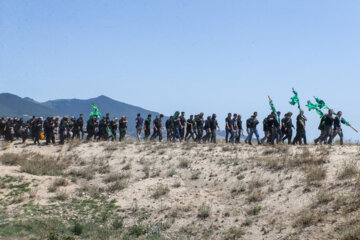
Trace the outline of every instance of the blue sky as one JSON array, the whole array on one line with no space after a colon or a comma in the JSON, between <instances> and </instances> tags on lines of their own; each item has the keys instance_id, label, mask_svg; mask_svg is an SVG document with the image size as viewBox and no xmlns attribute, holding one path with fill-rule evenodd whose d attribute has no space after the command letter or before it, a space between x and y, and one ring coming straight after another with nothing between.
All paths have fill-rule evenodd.
<instances>
[{"instance_id":1,"label":"blue sky","mask_svg":"<svg viewBox=\"0 0 360 240\"><path fill-rule=\"evenodd\" d=\"M271 95L277 108L283 112L292 111L297 113L296 109L288 104L292 86L298 91L303 104L314 96L322 97L333 109L344 111L344 117L360 129L360 115L357 104L360 86L360 1L305 0L301 1L275 0L271 1L239 0L216 1L212 0L105 0L41 0L37 1L17 0L2 0L0 4L0 74L1 92L10 92L23 97L28 96L40 101L59 98L88 98L103 94L121 101L168 114L180 109L192 114L202 111L208 114L216 111L222 123L227 112L239 112L246 119L255 110L259 112L261 119L270 112L266 96ZM308 138L315 137L319 120L315 113L306 111L309 121ZM358 140L359 136L346 127L345 132L347 138Z\"/></svg>"}]
</instances>

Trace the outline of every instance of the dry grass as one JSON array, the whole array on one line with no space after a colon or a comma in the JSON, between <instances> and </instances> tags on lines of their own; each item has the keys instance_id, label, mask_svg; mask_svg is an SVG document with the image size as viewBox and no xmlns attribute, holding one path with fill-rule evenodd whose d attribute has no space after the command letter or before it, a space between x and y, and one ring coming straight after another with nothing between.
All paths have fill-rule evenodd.
<instances>
[{"instance_id":1,"label":"dry grass","mask_svg":"<svg viewBox=\"0 0 360 240\"><path fill-rule=\"evenodd\" d=\"M60 157L56 158L44 156L39 154L34 154L30 157L29 155L27 159L25 159L19 163L21 166L20 171L35 175L42 175L57 176L62 175L64 170L71 164L68 160Z\"/></svg>"},{"instance_id":2,"label":"dry grass","mask_svg":"<svg viewBox=\"0 0 360 240\"><path fill-rule=\"evenodd\" d=\"M53 182L48 188L48 191L51 192L57 192L55 191L59 188L57 187L63 186L67 186L69 181L64 178L56 178Z\"/></svg>"},{"instance_id":3,"label":"dry grass","mask_svg":"<svg viewBox=\"0 0 360 240\"><path fill-rule=\"evenodd\" d=\"M211 207L208 205L203 203L199 208L198 211L197 217L201 219L205 219L209 217L211 213Z\"/></svg>"},{"instance_id":4,"label":"dry grass","mask_svg":"<svg viewBox=\"0 0 360 240\"><path fill-rule=\"evenodd\" d=\"M350 161L352 162L344 162L342 168L339 172L338 175L338 179L342 180L347 179L353 178L354 177L358 174L359 170L357 165L355 161Z\"/></svg>"},{"instance_id":5,"label":"dry grass","mask_svg":"<svg viewBox=\"0 0 360 240\"><path fill-rule=\"evenodd\" d=\"M152 196L154 199L158 199L163 196L169 193L170 191L170 190L167 185L159 184L161 185L158 185L152 195Z\"/></svg>"}]
</instances>

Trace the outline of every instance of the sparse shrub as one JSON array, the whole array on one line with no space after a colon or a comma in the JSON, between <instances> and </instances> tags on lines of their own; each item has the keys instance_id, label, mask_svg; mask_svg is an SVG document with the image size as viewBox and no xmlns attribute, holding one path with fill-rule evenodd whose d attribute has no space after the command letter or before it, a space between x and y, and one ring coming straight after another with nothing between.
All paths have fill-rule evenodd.
<instances>
[{"instance_id":1,"label":"sparse shrub","mask_svg":"<svg viewBox=\"0 0 360 240\"><path fill-rule=\"evenodd\" d=\"M68 181L64 178L56 178L53 182L48 188L49 193L50 192L54 192L56 191L58 187L62 186L66 186L68 185Z\"/></svg>"},{"instance_id":2,"label":"sparse shrub","mask_svg":"<svg viewBox=\"0 0 360 240\"><path fill-rule=\"evenodd\" d=\"M205 219L209 217L211 212L211 210L210 206L206 205L207 204L202 204L199 209L198 212L197 217L201 219Z\"/></svg>"},{"instance_id":3,"label":"sparse shrub","mask_svg":"<svg viewBox=\"0 0 360 240\"><path fill-rule=\"evenodd\" d=\"M128 173L112 173L108 174L104 179L104 182L107 183L113 182L128 178L130 177L130 174Z\"/></svg>"},{"instance_id":4,"label":"sparse shrub","mask_svg":"<svg viewBox=\"0 0 360 240\"><path fill-rule=\"evenodd\" d=\"M57 158L57 159L50 157L44 156L39 154L35 154L27 158L26 161L20 161L21 167L20 171L35 175L44 175L57 176L61 175L66 168L70 165L70 163L67 159Z\"/></svg>"},{"instance_id":5,"label":"sparse shrub","mask_svg":"<svg viewBox=\"0 0 360 240\"><path fill-rule=\"evenodd\" d=\"M263 194L260 189L256 189L252 191L251 191L248 196L248 201L251 202L258 202L263 200L264 198Z\"/></svg>"},{"instance_id":6,"label":"sparse shrub","mask_svg":"<svg viewBox=\"0 0 360 240\"><path fill-rule=\"evenodd\" d=\"M265 181L259 176L255 176L249 181L248 185L249 191L252 191L254 189L260 188L264 185Z\"/></svg>"},{"instance_id":7,"label":"sparse shrub","mask_svg":"<svg viewBox=\"0 0 360 240\"><path fill-rule=\"evenodd\" d=\"M174 169L172 169L168 171L167 175L168 177L172 177L177 174L176 170Z\"/></svg>"},{"instance_id":8,"label":"sparse shrub","mask_svg":"<svg viewBox=\"0 0 360 240\"><path fill-rule=\"evenodd\" d=\"M239 180L243 180L245 177L245 175L243 174L241 174L237 176L238 181Z\"/></svg>"},{"instance_id":9,"label":"sparse shrub","mask_svg":"<svg viewBox=\"0 0 360 240\"><path fill-rule=\"evenodd\" d=\"M177 188L179 188L181 185L182 184L178 181L176 181L172 186L172 187Z\"/></svg>"},{"instance_id":10,"label":"sparse shrub","mask_svg":"<svg viewBox=\"0 0 360 240\"><path fill-rule=\"evenodd\" d=\"M128 233L129 235L137 238L144 234L146 233L144 232L146 232L144 227L140 225L134 225L128 228Z\"/></svg>"},{"instance_id":11,"label":"sparse shrub","mask_svg":"<svg viewBox=\"0 0 360 240\"><path fill-rule=\"evenodd\" d=\"M318 192L316 196L317 204L317 205L326 204L334 200L333 194L326 190L321 190L319 191Z\"/></svg>"},{"instance_id":12,"label":"sparse shrub","mask_svg":"<svg viewBox=\"0 0 360 240\"><path fill-rule=\"evenodd\" d=\"M157 199L161 197L162 196L166 195L170 190L167 185L162 185L162 184L158 186L157 187L152 195L153 198Z\"/></svg>"},{"instance_id":13,"label":"sparse shrub","mask_svg":"<svg viewBox=\"0 0 360 240\"><path fill-rule=\"evenodd\" d=\"M143 169L144 174L145 174L144 178L149 178L150 174L150 168L148 164L144 164Z\"/></svg>"},{"instance_id":14,"label":"sparse shrub","mask_svg":"<svg viewBox=\"0 0 360 240\"><path fill-rule=\"evenodd\" d=\"M56 199L60 201L66 201L69 197L68 193L66 191L60 190L59 192L59 189L56 193L55 198Z\"/></svg>"},{"instance_id":15,"label":"sparse shrub","mask_svg":"<svg viewBox=\"0 0 360 240\"><path fill-rule=\"evenodd\" d=\"M120 191L126 188L128 185L126 181L122 179L123 180L117 180L109 185L107 189L108 192L112 192L113 193L117 191Z\"/></svg>"},{"instance_id":16,"label":"sparse shrub","mask_svg":"<svg viewBox=\"0 0 360 240\"><path fill-rule=\"evenodd\" d=\"M123 170L130 170L131 168L131 163L129 163L125 165L122 169Z\"/></svg>"},{"instance_id":17,"label":"sparse shrub","mask_svg":"<svg viewBox=\"0 0 360 240\"><path fill-rule=\"evenodd\" d=\"M258 206L256 206L250 209L247 213L250 215L258 215L262 208L259 204Z\"/></svg>"},{"instance_id":18,"label":"sparse shrub","mask_svg":"<svg viewBox=\"0 0 360 240\"><path fill-rule=\"evenodd\" d=\"M306 181L308 185L318 185L320 181L324 180L326 176L326 171L323 167L319 166L310 166L305 170L306 174Z\"/></svg>"},{"instance_id":19,"label":"sparse shrub","mask_svg":"<svg viewBox=\"0 0 360 240\"><path fill-rule=\"evenodd\" d=\"M249 218L248 217L242 225L243 226L248 226L252 225L253 221L253 220Z\"/></svg>"},{"instance_id":20,"label":"sparse shrub","mask_svg":"<svg viewBox=\"0 0 360 240\"><path fill-rule=\"evenodd\" d=\"M338 179L342 180L351 178L357 175L358 171L358 167L355 161L352 161L348 163L344 163L342 168L338 174Z\"/></svg>"},{"instance_id":21,"label":"sparse shrub","mask_svg":"<svg viewBox=\"0 0 360 240\"><path fill-rule=\"evenodd\" d=\"M196 171L193 171L191 176L191 180L195 180L200 178L199 177L201 173L199 170L194 170Z\"/></svg>"},{"instance_id":22,"label":"sparse shrub","mask_svg":"<svg viewBox=\"0 0 360 240\"><path fill-rule=\"evenodd\" d=\"M181 159L178 166L181 168L189 168L190 166L190 161L186 159Z\"/></svg>"},{"instance_id":23,"label":"sparse shrub","mask_svg":"<svg viewBox=\"0 0 360 240\"><path fill-rule=\"evenodd\" d=\"M301 211L295 223L295 226L298 227L303 228L308 227L312 225L316 225L317 223L321 221L321 219L320 215L315 212L311 210L306 209L306 210Z\"/></svg>"},{"instance_id":24,"label":"sparse shrub","mask_svg":"<svg viewBox=\"0 0 360 240\"><path fill-rule=\"evenodd\" d=\"M74 227L73 225L72 231L74 234L78 236L82 234L83 232L84 226L77 221L75 222L74 223Z\"/></svg>"},{"instance_id":25,"label":"sparse shrub","mask_svg":"<svg viewBox=\"0 0 360 240\"><path fill-rule=\"evenodd\" d=\"M71 169L68 174L72 176L84 178L88 180L89 180L93 179L95 174L96 174L96 168L92 167L93 166L89 166L85 168L75 169Z\"/></svg>"},{"instance_id":26,"label":"sparse shrub","mask_svg":"<svg viewBox=\"0 0 360 240\"><path fill-rule=\"evenodd\" d=\"M18 165L26 159L27 158L19 154L11 153L6 153L0 156L0 162L4 165L9 165L11 166Z\"/></svg>"},{"instance_id":27,"label":"sparse shrub","mask_svg":"<svg viewBox=\"0 0 360 240\"><path fill-rule=\"evenodd\" d=\"M240 227L232 227L230 228L224 233L223 240L232 240L241 239L242 237L245 233L245 231Z\"/></svg>"}]
</instances>

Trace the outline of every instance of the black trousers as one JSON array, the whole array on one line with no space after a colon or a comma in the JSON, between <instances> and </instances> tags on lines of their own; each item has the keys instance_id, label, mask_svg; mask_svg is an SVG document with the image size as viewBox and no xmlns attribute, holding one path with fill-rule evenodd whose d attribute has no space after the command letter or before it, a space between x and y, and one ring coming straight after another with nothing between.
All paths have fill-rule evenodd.
<instances>
[{"instance_id":1,"label":"black trousers","mask_svg":"<svg viewBox=\"0 0 360 240\"><path fill-rule=\"evenodd\" d=\"M180 138L183 139L184 139L185 133L185 127L183 127L179 129L180 134Z\"/></svg>"},{"instance_id":2,"label":"black trousers","mask_svg":"<svg viewBox=\"0 0 360 240\"><path fill-rule=\"evenodd\" d=\"M216 129L212 129L208 132L211 132L211 141L212 143L216 143Z\"/></svg>"},{"instance_id":3,"label":"black trousers","mask_svg":"<svg viewBox=\"0 0 360 240\"><path fill-rule=\"evenodd\" d=\"M197 131L198 131L197 140L198 142L202 142L201 141L203 137L203 130L204 132L203 128L198 128Z\"/></svg>"},{"instance_id":4,"label":"black trousers","mask_svg":"<svg viewBox=\"0 0 360 240\"><path fill-rule=\"evenodd\" d=\"M45 132L46 142L46 144L50 144L51 141L54 145L55 141L55 138L53 130L49 130Z\"/></svg>"},{"instance_id":5,"label":"black trousers","mask_svg":"<svg viewBox=\"0 0 360 240\"><path fill-rule=\"evenodd\" d=\"M331 144L332 144L333 139L338 135L339 135L340 139L340 144L343 145L343 132L341 128L342 127L338 128L340 127L337 127L333 129L333 132L330 138L328 143Z\"/></svg>"},{"instance_id":6,"label":"black trousers","mask_svg":"<svg viewBox=\"0 0 360 240\"><path fill-rule=\"evenodd\" d=\"M148 140L148 136L149 137L151 132L150 129L146 129L144 132L145 136L144 135L144 140Z\"/></svg>"},{"instance_id":7,"label":"black trousers","mask_svg":"<svg viewBox=\"0 0 360 240\"><path fill-rule=\"evenodd\" d=\"M119 130L120 134L119 132L120 137L119 135L119 141L120 141L124 140L126 133L126 128L120 128Z\"/></svg>"},{"instance_id":8,"label":"black trousers","mask_svg":"<svg viewBox=\"0 0 360 240\"><path fill-rule=\"evenodd\" d=\"M157 138L158 137L159 137L159 141L162 141L162 131L158 129L159 130L154 130L154 131L150 139L151 140L153 140Z\"/></svg>"},{"instance_id":9,"label":"black trousers","mask_svg":"<svg viewBox=\"0 0 360 240\"><path fill-rule=\"evenodd\" d=\"M291 144L292 134L292 129L290 128L285 129L287 130L283 130L283 135L286 135L282 138L282 142L283 142L287 139L288 140L288 144Z\"/></svg>"},{"instance_id":10,"label":"black trousers","mask_svg":"<svg viewBox=\"0 0 360 240\"><path fill-rule=\"evenodd\" d=\"M305 129L300 128L302 129L297 128L296 131L296 135L293 141L293 143L294 145L298 143L301 145L302 145L302 140L304 140L304 144L306 145L307 144L306 135Z\"/></svg>"}]
</instances>

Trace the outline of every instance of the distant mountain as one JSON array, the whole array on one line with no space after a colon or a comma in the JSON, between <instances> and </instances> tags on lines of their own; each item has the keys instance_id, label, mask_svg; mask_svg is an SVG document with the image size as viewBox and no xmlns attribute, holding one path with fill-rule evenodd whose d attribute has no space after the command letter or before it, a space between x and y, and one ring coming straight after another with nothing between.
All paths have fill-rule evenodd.
<instances>
[{"instance_id":1,"label":"distant mountain","mask_svg":"<svg viewBox=\"0 0 360 240\"><path fill-rule=\"evenodd\" d=\"M137 113L141 114L144 119L148 114L152 114L154 119L155 115L159 115L159 113L121 102L115 100L105 96L101 95L100 97L83 100L77 99L67 99L53 100L42 103L42 105L48 108L52 109L61 115L66 115L78 117L80 113L83 113L86 120L92 110L91 105L93 104L97 105L102 115L106 116L106 113L110 113L111 120L115 116L119 118L123 115L126 115L129 122L128 127L129 133L135 133L135 120Z\"/></svg>"},{"instance_id":2,"label":"distant mountain","mask_svg":"<svg viewBox=\"0 0 360 240\"><path fill-rule=\"evenodd\" d=\"M7 93L2 93L0 96L0 116L9 117L14 117L14 116L27 118L33 115L40 116L50 116L57 115L57 111L41 104L36 102L29 98L22 98L13 94Z\"/></svg>"},{"instance_id":3,"label":"distant mountain","mask_svg":"<svg viewBox=\"0 0 360 240\"><path fill-rule=\"evenodd\" d=\"M106 116L106 113L110 113L111 120L115 116L119 118L123 115L126 115L129 122L128 125L128 133L134 135L135 131L135 120L137 113L140 113L144 119L148 114L152 114L154 119L159 113L121 102L115 100L105 96L101 96L94 98L82 100L80 99L66 99L52 100L41 103L34 100L34 99L27 97L23 98L9 93L0 93L0 116L8 117L12 117L14 116L28 118L34 115L43 117L52 116L61 116L66 115L78 117L80 113L83 113L85 120L87 120L90 112L92 111L91 105L93 104L97 105L102 115Z\"/></svg>"}]
</instances>

